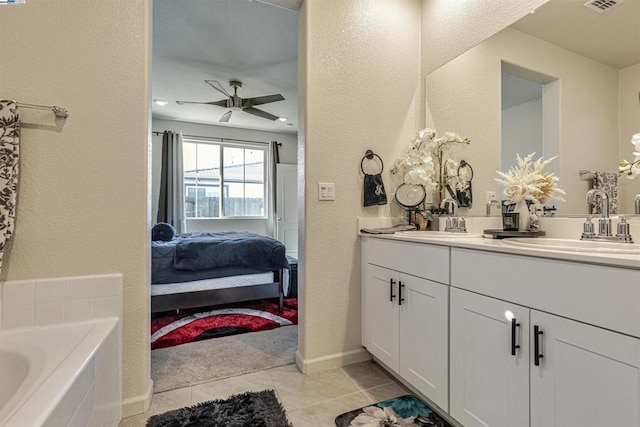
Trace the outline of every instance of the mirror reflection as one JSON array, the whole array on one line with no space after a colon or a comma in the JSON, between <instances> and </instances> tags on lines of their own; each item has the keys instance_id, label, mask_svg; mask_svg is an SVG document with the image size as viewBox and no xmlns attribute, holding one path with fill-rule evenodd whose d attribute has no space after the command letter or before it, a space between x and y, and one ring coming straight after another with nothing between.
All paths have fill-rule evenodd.
<instances>
[{"instance_id":1,"label":"mirror reflection","mask_svg":"<svg viewBox=\"0 0 640 427\"><path fill-rule=\"evenodd\" d=\"M535 151L538 157L560 156L544 169L560 177L559 186L566 191L565 202L551 201L546 206L557 208L557 214L588 214L593 210L586 202L586 192L596 184L596 178L604 183L615 201L617 213L633 214L635 197L640 191L640 178L630 180L617 173L620 159L633 159L631 136L640 131L640 0L628 0L609 10L599 13L585 6L583 0L551 0L539 9L433 72L426 77L427 126L441 132L453 130L470 138L472 143L458 153L458 160L464 159L474 165L474 205L464 215L485 215L485 192L494 191L501 195L501 189L495 181L497 169L505 171L515 162L515 154L523 156ZM617 180L617 187L607 180Z\"/></svg>"}]
</instances>

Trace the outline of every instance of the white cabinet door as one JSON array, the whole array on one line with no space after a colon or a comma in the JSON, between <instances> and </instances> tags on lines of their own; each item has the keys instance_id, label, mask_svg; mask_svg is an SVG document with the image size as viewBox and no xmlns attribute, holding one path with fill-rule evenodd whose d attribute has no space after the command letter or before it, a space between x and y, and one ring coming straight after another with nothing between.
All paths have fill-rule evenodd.
<instances>
[{"instance_id":1,"label":"white cabinet door","mask_svg":"<svg viewBox=\"0 0 640 427\"><path fill-rule=\"evenodd\" d=\"M529 309L513 304L458 289L452 287L450 310L450 414L465 427L525 427L529 425L529 354L528 350L529 334ZM512 323L509 319L513 314L519 327L512 327Z\"/></svg>"},{"instance_id":2,"label":"white cabinet door","mask_svg":"<svg viewBox=\"0 0 640 427\"><path fill-rule=\"evenodd\" d=\"M366 349L391 369L397 372L399 371L399 323L398 300L399 274L395 271L368 264L363 289L363 302L363 321L366 325L367 330L365 343Z\"/></svg>"},{"instance_id":3,"label":"white cabinet door","mask_svg":"<svg viewBox=\"0 0 640 427\"><path fill-rule=\"evenodd\" d=\"M400 330L400 375L445 411L448 411L448 286L412 276L400 274Z\"/></svg>"},{"instance_id":4,"label":"white cabinet door","mask_svg":"<svg viewBox=\"0 0 640 427\"><path fill-rule=\"evenodd\" d=\"M639 426L640 400L640 340L624 335L548 314L531 310L532 339L531 384L531 427L564 427ZM538 338L539 353L543 356L536 365L534 348L536 338L532 333L535 326L543 333Z\"/></svg>"}]
</instances>

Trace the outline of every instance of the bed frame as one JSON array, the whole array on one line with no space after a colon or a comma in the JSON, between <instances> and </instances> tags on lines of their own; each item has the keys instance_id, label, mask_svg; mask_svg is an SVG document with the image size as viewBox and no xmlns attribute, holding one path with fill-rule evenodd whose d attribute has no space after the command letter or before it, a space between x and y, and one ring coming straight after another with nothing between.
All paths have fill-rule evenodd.
<instances>
[{"instance_id":1,"label":"bed frame","mask_svg":"<svg viewBox=\"0 0 640 427\"><path fill-rule=\"evenodd\" d=\"M279 313L282 313L284 296L284 269L273 270L273 282L264 284L219 289L151 296L151 314L166 311L240 302L270 298L278 298Z\"/></svg>"}]
</instances>

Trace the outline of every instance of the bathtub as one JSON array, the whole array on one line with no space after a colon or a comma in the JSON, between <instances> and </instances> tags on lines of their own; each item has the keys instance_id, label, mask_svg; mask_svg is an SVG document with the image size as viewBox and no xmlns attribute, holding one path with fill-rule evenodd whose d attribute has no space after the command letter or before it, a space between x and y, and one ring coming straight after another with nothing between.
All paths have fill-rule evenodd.
<instances>
[{"instance_id":1,"label":"bathtub","mask_svg":"<svg viewBox=\"0 0 640 427\"><path fill-rule=\"evenodd\" d=\"M117 426L121 417L121 383L120 326L118 318L105 318L81 322L35 327L0 330L0 426L7 427L68 426Z\"/></svg>"}]
</instances>

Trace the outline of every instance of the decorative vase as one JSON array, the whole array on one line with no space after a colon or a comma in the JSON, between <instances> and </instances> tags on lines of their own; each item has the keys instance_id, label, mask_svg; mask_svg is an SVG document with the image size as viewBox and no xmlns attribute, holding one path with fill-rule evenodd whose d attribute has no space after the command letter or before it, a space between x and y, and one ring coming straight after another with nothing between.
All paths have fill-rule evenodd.
<instances>
[{"instance_id":1,"label":"decorative vase","mask_svg":"<svg viewBox=\"0 0 640 427\"><path fill-rule=\"evenodd\" d=\"M526 201L524 199L518 202L517 202L513 210L514 213L519 213L519 220L518 231L528 231L529 229L531 214Z\"/></svg>"}]
</instances>

